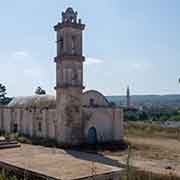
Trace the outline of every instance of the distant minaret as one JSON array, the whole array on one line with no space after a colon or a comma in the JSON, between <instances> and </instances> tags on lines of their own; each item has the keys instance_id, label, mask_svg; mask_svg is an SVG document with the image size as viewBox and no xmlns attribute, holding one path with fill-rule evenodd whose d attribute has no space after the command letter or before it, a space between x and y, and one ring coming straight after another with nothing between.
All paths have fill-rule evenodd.
<instances>
[{"instance_id":1,"label":"distant minaret","mask_svg":"<svg viewBox=\"0 0 180 180\"><path fill-rule=\"evenodd\" d=\"M126 91L127 95L126 93L127 103L127 108L130 108L130 89L128 85L127 87L127 93Z\"/></svg>"}]
</instances>

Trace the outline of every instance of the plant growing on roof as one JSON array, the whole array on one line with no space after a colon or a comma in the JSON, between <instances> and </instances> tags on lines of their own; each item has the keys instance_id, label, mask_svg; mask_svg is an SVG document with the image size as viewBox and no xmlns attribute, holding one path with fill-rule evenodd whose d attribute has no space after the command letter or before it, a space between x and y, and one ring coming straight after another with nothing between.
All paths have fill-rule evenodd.
<instances>
[{"instance_id":1,"label":"plant growing on roof","mask_svg":"<svg viewBox=\"0 0 180 180\"><path fill-rule=\"evenodd\" d=\"M39 86L38 86L36 90L35 89L35 94L39 95L43 95L46 94L46 91Z\"/></svg>"}]
</instances>

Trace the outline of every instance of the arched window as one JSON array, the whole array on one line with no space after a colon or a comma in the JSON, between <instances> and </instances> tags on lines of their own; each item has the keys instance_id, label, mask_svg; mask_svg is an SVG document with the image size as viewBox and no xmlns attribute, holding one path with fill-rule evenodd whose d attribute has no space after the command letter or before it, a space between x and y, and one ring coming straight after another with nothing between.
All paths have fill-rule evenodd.
<instances>
[{"instance_id":1,"label":"arched window","mask_svg":"<svg viewBox=\"0 0 180 180\"><path fill-rule=\"evenodd\" d=\"M64 42L63 37L57 37L59 38L57 42L57 53L58 55L63 54L63 53L64 49L63 51L64 47ZM59 34L58 36L60 36Z\"/></svg>"},{"instance_id":2,"label":"arched window","mask_svg":"<svg viewBox=\"0 0 180 180\"><path fill-rule=\"evenodd\" d=\"M90 98L89 103L90 106L93 107L95 105L94 100L93 98Z\"/></svg>"},{"instance_id":3,"label":"arched window","mask_svg":"<svg viewBox=\"0 0 180 180\"><path fill-rule=\"evenodd\" d=\"M64 41L62 37L61 36L60 43L60 48L63 49L64 45Z\"/></svg>"},{"instance_id":4,"label":"arched window","mask_svg":"<svg viewBox=\"0 0 180 180\"><path fill-rule=\"evenodd\" d=\"M75 54L75 45L76 37L74 36L72 36L72 54Z\"/></svg>"},{"instance_id":5,"label":"arched window","mask_svg":"<svg viewBox=\"0 0 180 180\"><path fill-rule=\"evenodd\" d=\"M68 80L68 73L67 69L63 69L63 83L67 84Z\"/></svg>"},{"instance_id":6,"label":"arched window","mask_svg":"<svg viewBox=\"0 0 180 180\"><path fill-rule=\"evenodd\" d=\"M72 84L71 80L72 82L72 69L70 68L67 69L67 73L68 75L67 76L68 84Z\"/></svg>"},{"instance_id":7,"label":"arched window","mask_svg":"<svg viewBox=\"0 0 180 180\"><path fill-rule=\"evenodd\" d=\"M78 70L78 79L80 86L82 83L82 71L80 70Z\"/></svg>"},{"instance_id":8,"label":"arched window","mask_svg":"<svg viewBox=\"0 0 180 180\"><path fill-rule=\"evenodd\" d=\"M76 69L73 69L72 76L72 85L78 85L78 74Z\"/></svg>"}]
</instances>

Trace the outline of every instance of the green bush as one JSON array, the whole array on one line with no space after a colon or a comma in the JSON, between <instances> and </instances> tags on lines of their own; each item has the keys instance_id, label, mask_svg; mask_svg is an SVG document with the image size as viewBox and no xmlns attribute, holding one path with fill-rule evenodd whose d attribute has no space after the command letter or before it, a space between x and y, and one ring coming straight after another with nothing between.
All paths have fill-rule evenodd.
<instances>
[{"instance_id":1,"label":"green bush","mask_svg":"<svg viewBox=\"0 0 180 180\"><path fill-rule=\"evenodd\" d=\"M180 121L180 115L175 115L171 117L170 116L170 120L176 121Z\"/></svg>"},{"instance_id":2,"label":"green bush","mask_svg":"<svg viewBox=\"0 0 180 180\"><path fill-rule=\"evenodd\" d=\"M16 139L18 142L28 144L32 144L32 141L28 138L24 136L17 136Z\"/></svg>"},{"instance_id":3,"label":"green bush","mask_svg":"<svg viewBox=\"0 0 180 180\"><path fill-rule=\"evenodd\" d=\"M12 175L10 175L3 170L1 171L0 172L0 180L18 180L16 176Z\"/></svg>"}]
</instances>

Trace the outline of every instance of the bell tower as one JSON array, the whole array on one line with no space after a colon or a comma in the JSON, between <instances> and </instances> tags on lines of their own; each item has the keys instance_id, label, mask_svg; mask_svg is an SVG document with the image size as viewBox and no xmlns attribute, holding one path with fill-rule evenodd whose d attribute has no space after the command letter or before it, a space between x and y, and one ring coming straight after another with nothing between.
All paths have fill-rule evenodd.
<instances>
[{"instance_id":1,"label":"bell tower","mask_svg":"<svg viewBox=\"0 0 180 180\"><path fill-rule=\"evenodd\" d=\"M56 67L56 100L57 122L57 132L56 132L58 143L66 145L78 145L83 143L83 134L82 111L82 101L83 79L83 63L85 59L82 53L82 36L85 25L81 23L81 19L77 20L78 13L73 10L72 8L68 8L65 12L62 13L62 21L55 25L54 29L57 35L57 56L55 57Z\"/></svg>"}]
</instances>

